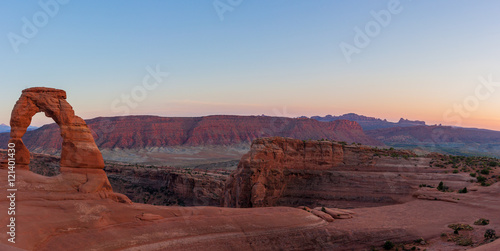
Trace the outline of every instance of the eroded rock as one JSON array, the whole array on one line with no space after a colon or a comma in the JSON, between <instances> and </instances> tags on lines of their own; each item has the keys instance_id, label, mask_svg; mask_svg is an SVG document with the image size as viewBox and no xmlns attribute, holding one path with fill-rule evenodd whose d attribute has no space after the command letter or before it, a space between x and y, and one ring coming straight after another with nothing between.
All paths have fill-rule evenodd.
<instances>
[{"instance_id":1,"label":"eroded rock","mask_svg":"<svg viewBox=\"0 0 500 251\"><path fill-rule=\"evenodd\" d=\"M63 139L61 157L61 167L76 168L104 169L104 162L102 156L87 125L80 117L76 116L74 111L70 104L66 101L66 91L50 88L37 87L27 89L23 91L21 96L14 107L11 117L11 123L10 143L15 143L16 147L16 162L19 168L27 169L29 162L29 151L24 144L22 138L26 132L28 127L31 123L32 117L37 113L42 112L48 117L52 118L60 128L61 135Z\"/></svg>"}]
</instances>

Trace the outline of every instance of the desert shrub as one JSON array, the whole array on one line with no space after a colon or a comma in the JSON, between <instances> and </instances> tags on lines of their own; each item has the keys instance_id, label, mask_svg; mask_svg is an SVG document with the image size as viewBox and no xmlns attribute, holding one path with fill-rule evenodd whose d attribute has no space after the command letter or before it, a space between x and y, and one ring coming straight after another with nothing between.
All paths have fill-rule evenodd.
<instances>
[{"instance_id":1,"label":"desert shrub","mask_svg":"<svg viewBox=\"0 0 500 251\"><path fill-rule=\"evenodd\" d=\"M484 175L488 175L490 173L489 169L485 168L486 169L483 169L479 172Z\"/></svg>"},{"instance_id":2,"label":"desert shrub","mask_svg":"<svg viewBox=\"0 0 500 251\"><path fill-rule=\"evenodd\" d=\"M444 187L444 183L441 181L438 186L437 189L441 191Z\"/></svg>"},{"instance_id":3,"label":"desert shrub","mask_svg":"<svg viewBox=\"0 0 500 251\"><path fill-rule=\"evenodd\" d=\"M441 181L437 187L438 190L444 192L449 190L449 187L445 186L443 182Z\"/></svg>"},{"instance_id":4,"label":"desert shrub","mask_svg":"<svg viewBox=\"0 0 500 251\"><path fill-rule=\"evenodd\" d=\"M433 188L435 187L425 184L420 184L419 187L426 187Z\"/></svg>"},{"instance_id":5,"label":"desert shrub","mask_svg":"<svg viewBox=\"0 0 500 251\"><path fill-rule=\"evenodd\" d=\"M383 246L383 247L385 250L389 250L393 248L394 246L394 244L390 241L386 241Z\"/></svg>"},{"instance_id":6,"label":"desert shrub","mask_svg":"<svg viewBox=\"0 0 500 251\"><path fill-rule=\"evenodd\" d=\"M472 177L476 177L476 173L470 173L471 178Z\"/></svg>"},{"instance_id":7,"label":"desert shrub","mask_svg":"<svg viewBox=\"0 0 500 251\"><path fill-rule=\"evenodd\" d=\"M494 167L498 166L499 165L498 162L494 161L490 161L488 164L489 166Z\"/></svg>"},{"instance_id":8,"label":"desert shrub","mask_svg":"<svg viewBox=\"0 0 500 251\"><path fill-rule=\"evenodd\" d=\"M491 229L488 229L485 231L484 238L489 239L491 239L496 238L496 234L495 230Z\"/></svg>"},{"instance_id":9,"label":"desert shrub","mask_svg":"<svg viewBox=\"0 0 500 251\"><path fill-rule=\"evenodd\" d=\"M322 207L321 210L322 212L326 212L326 211L325 207Z\"/></svg>"},{"instance_id":10,"label":"desert shrub","mask_svg":"<svg viewBox=\"0 0 500 251\"><path fill-rule=\"evenodd\" d=\"M473 230L473 226L472 228L471 226L467 224L455 223L456 224L452 224L448 225L448 227L454 230Z\"/></svg>"},{"instance_id":11,"label":"desert shrub","mask_svg":"<svg viewBox=\"0 0 500 251\"><path fill-rule=\"evenodd\" d=\"M476 225L487 225L489 224L489 220L484 218L481 218L479 219L473 223Z\"/></svg>"},{"instance_id":12,"label":"desert shrub","mask_svg":"<svg viewBox=\"0 0 500 251\"><path fill-rule=\"evenodd\" d=\"M486 177L480 175L478 176L477 177L477 182L482 183L486 181Z\"/></svg>"},{"instance_id":13,"label":"desert shrub","mask_svg":"<svg viewBox=\"0 0 500 251\"><path fill-rule=\"evenodd\" d=\"M420 238L415 240L414 239L414 243L421 243L426 241L422 238Z\"/></svg>"},{"instance_id":14,"label":"desert shrub","mask_svg":"<svg viewBox=\"0 0 500 251\"><path fill-rule=\"evenodd\" d=\"M458 170L454 170L453 173L455 173L455 174L460 172Z\"/></svg>"},{"instance_id":15,"label":"desert shrub","mask_svg":"<svg viewBox=\"0 0 500 251\"><path fill-rule=\"evenodd\" d=\"M467 193L468 191L466 187L465 187L462 189L458 190L458 193Z\"/></svg>"}]
</instances>

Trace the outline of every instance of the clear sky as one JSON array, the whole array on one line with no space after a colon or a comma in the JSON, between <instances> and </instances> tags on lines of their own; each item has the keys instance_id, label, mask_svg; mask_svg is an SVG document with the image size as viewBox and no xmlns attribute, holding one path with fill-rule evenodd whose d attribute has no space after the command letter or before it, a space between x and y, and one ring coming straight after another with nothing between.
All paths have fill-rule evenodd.
<instances>
[{"instance_id":1,"label":"clear sky","mask_svg":"<svg viewBox=\"0 0 500 251\"><path fill-rule=\"evenodd\" d=\"M12 107L25 87L45 86L67 90L69 101L78 115L86 119L101 116L119 116L129 114L150 114L166 116L193 116L223 114L293 116L338 115L350 112L397 121L401 117L426 121L431 124L440 123L500 130L500 1L430 1L340 1L256 0L176 1L59 1L54 0L30 1L5 0L0 2L0 82L0 123L8 123ZM157 76L161 83L155 83L155 78L148 75L157 69L170 74ZM40 125L51 121L37 115L32 125ZM480 81L480 77L494 81Z\"/></svg>"}]
</instances>

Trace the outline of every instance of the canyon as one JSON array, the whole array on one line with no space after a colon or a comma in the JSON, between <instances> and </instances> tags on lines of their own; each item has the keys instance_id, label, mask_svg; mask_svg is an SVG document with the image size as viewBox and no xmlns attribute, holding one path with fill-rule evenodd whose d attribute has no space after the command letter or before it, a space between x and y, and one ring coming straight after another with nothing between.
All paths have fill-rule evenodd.
<instances>
[{"instance_id":1,"label":"canyon","mask_svg":"<svg viewBox=\"0 0 500 251\"><path fill-rule=\"evenodd\" d=\"M366 250L373 246L380 246L387 240L406 247L416 246L420 248L450 250L461 247L447 240L454 236L446 225L458 222L471 224L480 217L488 218L491 222L488 228L498 228L500 220L495 212L500 208L500 203L496 195L500 190L497 180L498 171L495 167L486 179L491 185L481 186L468 174L492 159L478 159L453 162L446 156L437 154L421 157L407 151L385 150L356 145L346 145L329 141L306 141L277 137L255 140L249 153L243 157L238 169L231 174L219 174L225 178L207 186L212 178L203 178L205 174L178 170L161 170L150 167L131 166L124 168L117 164L106 163L107 174L114 192L132 190L132 197L149 199L148 203L158 203L168 197L174 206L179 203L171 199L185 197L195 198L190 203L198 203L202 207L156 206L130 202L126 197L117 196L101 197L100 192L82 194L76 190L66 190L59 187L68 182L60 175L46 177L24 170L20 171L21 190L24 198L20 203L30 206L20 209L20 225L29 225L32 230L47 233L28 241L24 238L22 248L29 250L60 250L66 244L77 250L84 250L90 247L99 250L110 250L125 248L156 250L171 249L196 250L207 245L217 250L232 250L237 246L242 249L278 249L284 247L291 250L317 249L322 250ZM484 243L481 236L487 227L475 227L475 230L463 234L477 245ZM45 163L50 156L33 154L31 166L42 171L38 165ZM220 203L241 208L214 207L218 199L211 197L211 192L224 194ZM331 220L321 213L322 208L347 216ZM365 197L337 198L331 195L351 194L353 188ZM434 189L441 180L449 187L450 192L441 192ZM338 173L346 183L335 183L327 173ZM469 169L454 173L446 173L455 165L465 168L465 161ZM466 185L470 192L462 195L456 191ZM425 238L425 244L413 243L418 238ZM59 223L50 223L55 212ZM351 208L348 214L335 208ZM81 242L81 238L101 240ZM56 234L50 234L56 229L64 230ZM44 224L27 224L35 220ZM44 204L36 203L40 198L44 200ZM240 178L241 186L233 181ZM36 207L36 213L27 213ZM153 196L163 193L164 198ZM146 190L151 196L143 196ZM378 200L383 197L391 200ZM329 178L320 179L323 175Z\"/></svg>"},{"instance_id":2,"label":"canyon","mask_svg":"<svg viewBox=\"0 0 500 251\"><path fill-rule=\"evenodd\" d=\"M0 239L0 250L150 250L372 250L392 245L391 249L406 250L497 250L500 246L493 231L500 229L500 197L500 164L496 158L454 156L431 153L422 155L408 150L388 149L328 139L311 140L282 137L265 137L254 139L248 152L242 157L235 170L200 167L195 169L142 165L104 160L98 148L98 137L74 111L66 101L66 93L60 90L45 88L32 88L24 91L14 109L11 122L12 129L9 141L20 157L19 168L14 168L7 161L9 151L0 151L0 179L7 180L7 170L16 170L15 201L5 195L0 198L0 204L6 208L16 204L15 219L5 213L0 216L5 225L14 221L15 243ZM44 154L31 154L24 144L24 134L31 118L36 112L43 112L56 121L62 135L61 158ZM8 182L1 182L0 188L7 192L10 187ZM137 142L129 135L122 142Z\"/></svg>"}]
</instances>

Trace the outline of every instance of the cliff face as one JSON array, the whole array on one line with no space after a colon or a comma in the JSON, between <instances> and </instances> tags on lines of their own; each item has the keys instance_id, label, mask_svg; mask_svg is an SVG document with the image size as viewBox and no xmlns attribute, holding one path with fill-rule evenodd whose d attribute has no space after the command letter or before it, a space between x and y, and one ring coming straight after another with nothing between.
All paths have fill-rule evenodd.
<instances>
[{"instance_id":1,"label":"cliff face","mask_svg":"<svg viewBox=\"0 0 500 251\"><path fill-rule=\"evenodd\" d=\"M225 171L206 170L165 167L160 168L151 166L133 165L111 162L107 162L104 170L111 185L113 191L124 194L134 202L148 204L169 206L173 205L186 206L220 206L225 182L229 174ZM60 174L60 158L48 155L38 154L31 154L31 160L29 165L30 171L45 176L52 177ZM7 156L5 151L0 150L0 159L4 160Z\"/></svg>"},{"instance_id":2,"label":"cliff face","mask_svg":"<svg viewBox=\"0 0 500 251\"><path fill-rule=\"evenodd\" d=\"M224 205L230 207L298 206L300 205L338 207L359 207L376 206L400 203L412 200L412 195L418 188L419 184L431 184L435 186L442 180L454 187L459 187L467 184L468 178L464 175L450 175L438 169L429 167L430 158L417 157L409 151L387 150L381 150L362 146L344 145L328 141L306 141L276 137L254 140L250 152L242 157L237 170L231 175L226 184L224 196Z\"/></svg>"},{"instance_id":3,"label":"cliff face","mask_svg":"<svg viewBox=\"0 0 500 251\"><path fill-rule=\"evenodd\" d=\"M132 149L138 149L152 147L221 145L250 144L255 138L275 136L290 137L301 139L329 139L348 142L356 142L368 145L381 145L383 144L365 135L361 127L355 122L344 120L328 122L321 122L311 119L297 119L277 117L253 116L216 116L185 118L172 118L148 116L131 116L127 117L99 118L86 121L93 134L99 149L111 149L115 148ZM30 150L47 153L60 149L62 142L59 128L55 125L47 125L35 131L27 132L23 139ZM0 135L0 145L5 145L8 140L8 135Z\"/></svg>"},{"instance_id":4,"label":"cliff face","mask_svg":"<svg viewBox=\"0 0 500 251\"><path fill-rule=\"evenodd\" d=\"M220 173L212 172L188 171L180 169L170 168L153 168L126 166L107 163L105 170L106 172L114 191L124 194L134 202L156 205L162 205L169 206L173 205L186 206L220 206L225 182L227 176Z\"/></svg>"}]
</instances>

